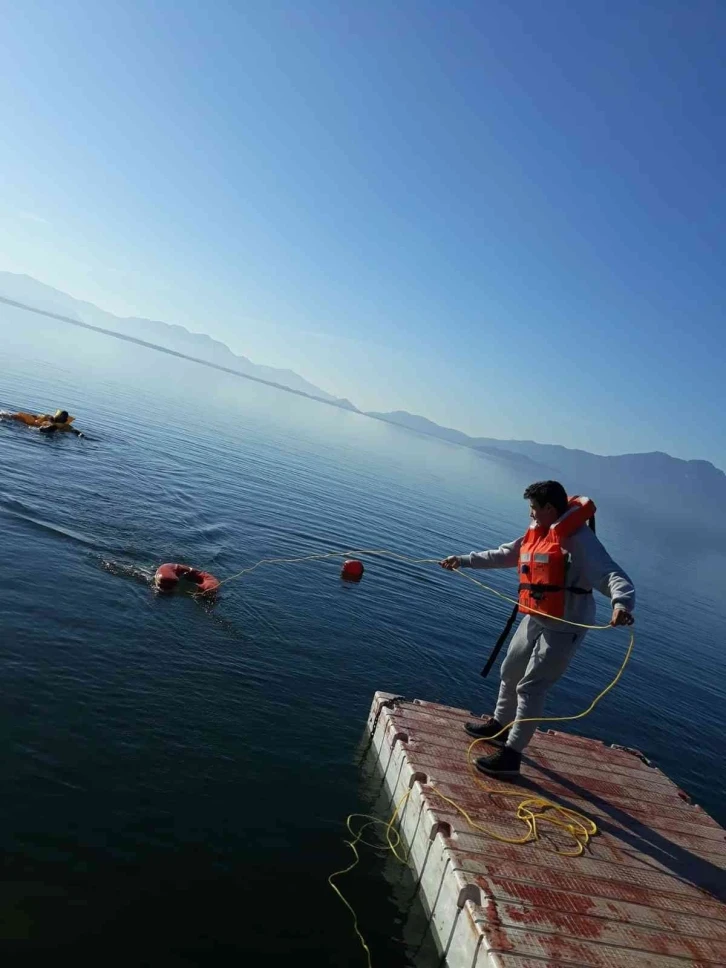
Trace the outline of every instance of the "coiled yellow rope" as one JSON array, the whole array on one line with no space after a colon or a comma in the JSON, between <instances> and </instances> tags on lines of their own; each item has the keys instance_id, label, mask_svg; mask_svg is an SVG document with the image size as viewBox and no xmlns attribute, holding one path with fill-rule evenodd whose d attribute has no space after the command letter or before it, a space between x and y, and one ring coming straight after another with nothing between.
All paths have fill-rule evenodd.
<instances>
[{"instance_id":1,"label":"coiled yellow rope","mask_svg":"<svg viewBox=\"0 0 726 968\"><path fill-rule=\"evenodd\" d=\"M471 827L500 842L518 845L523 845L540 839L539 825L546 823L568 834L576 844L572 850L560 850L556 847L554 852L573 857L580 856L598 830L594 821L584 815L555 803L543 797L530 797L520 800L515 815L527 828L521 837L506 837L487 828L473 819L467 811L454 800L441 792L435 785L430 785L431 791L461 814ZM356 867L360 859L357 847L360 843L379 849L381 844L372 844L363 839L364 830L376 826L385 826L386 846L400 862L406 863L408 858L400 853L401 838L395 826L400 811L410 794L409 790L396 805L388 822L367 814L350 814L345 821L352 838L345 841L355 857L349 866L333 873L328 878L328 883L351 913L355 932L366 955L368 968L373 968L370 950L359 928L357 914L334 882L334 878L347 874ZM250 573L265 564L288 564L364 555L388 557L411 564L439 564L439 559L418 559L383 549L357 550L342 552L329 552L300 557L264 559L221 581L221 585ZM525 719L518 722L552 723L579 720L589 715L597 705L619 682L631 657L635 641L633 632L621 664L615 676L582 712L566 716ZM511 728L517 720L513 720L493 736L486 739L476 739L468 746L467 763L474 782L488 792L493 792L478 776L473 761L472 752L479 743L490 742ZM511 604L518 605L518 601L458 568L452 570L486 591ZM556 617L556 622L588 630L608 630L612 625L588 625ZM497 789L495 795L521 797L521 791L504 791ZM357 832L353 828L352 823L356 818L366 821ZM528 609L529 614L541 615L550 619L555 618L535 609Z\"/></svg>"}]
</instances>

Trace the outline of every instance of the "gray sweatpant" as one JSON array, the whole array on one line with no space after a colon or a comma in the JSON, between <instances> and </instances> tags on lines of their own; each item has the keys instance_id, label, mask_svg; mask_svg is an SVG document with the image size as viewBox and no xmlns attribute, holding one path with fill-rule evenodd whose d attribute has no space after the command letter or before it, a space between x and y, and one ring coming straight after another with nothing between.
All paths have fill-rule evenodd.
<instances>
[{"instance_id":1,"label":"gray sweatpant","mask_svg":"<svg viewBox=\"0 0 726 968\"><path fill-rule=\"evenodd\" d=\"M503 726L517 719L509 734L508 745L521 752L529 743L537 727L537 723L520 723L519 720L542 717L547 693L551 686L562 676L586 634L585 630L570 629L554 631L544 627L531 616L525 615L519 625L511 642L501 669L501 682L494 716Z\"/></svg>"}]
</instances>

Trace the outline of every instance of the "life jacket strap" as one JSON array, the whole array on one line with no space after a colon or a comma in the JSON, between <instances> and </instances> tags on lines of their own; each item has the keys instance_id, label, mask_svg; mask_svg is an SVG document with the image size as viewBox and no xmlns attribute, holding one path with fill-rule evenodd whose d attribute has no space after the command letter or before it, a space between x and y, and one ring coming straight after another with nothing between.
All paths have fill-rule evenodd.
<instances>
[{"instance_id":1,"label":"life jacket strap","mask_svg":"<svg viewBox=\"0 0 726 968\"><path fill-rule=\"evenodd\" d=\"M592 594L592 589L585 589L574 586L569 586L565 587L541 583L524 583L519 585L519 593L525 591L530 593L535 600L540 600L545 594L565 591L578 595L588 595Z\"/></svg>"}]
</instances>

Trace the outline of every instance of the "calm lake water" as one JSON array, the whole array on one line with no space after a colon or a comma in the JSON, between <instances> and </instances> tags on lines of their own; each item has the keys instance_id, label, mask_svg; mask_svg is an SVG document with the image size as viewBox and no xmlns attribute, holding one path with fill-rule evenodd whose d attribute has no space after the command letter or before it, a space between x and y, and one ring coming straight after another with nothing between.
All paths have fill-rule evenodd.
<instances>
[{"instance_id":1,"label":"calm lake water","mask_svg":"<svg viewBox=\"0 0 726 968\"><path fill-rule=\"evenodd\" d=\"M0 948L16 963L43 950L113 964L221 965L250 956L256 964L281 965L290 951L315 966L364 965L347 913L326 883L327 875L350 862L343 840L345 815L369 808L369 792L356 759L366 715L376 688L488 712L497 679L481 680L478 672L508 613L508 605L439 569L368 557L360 585L342 584L337 561L267 566L226 586L213 609L186 597L157 598L147 583L159 562L186 561L225 577L264 558L377 547L425 558L485 548L515 537L526 526L522 471L463 449L155 352L2 307L0 407L46 411L66 406L93 439L45 438L15 425L0 424L0 529L4 561L0 586L0 659L4 760L1 820ZM641 748L720 821L726 822L722 730L726 696L722 543L691 533L681 519L671 527L608 507L607 499L593 494L600 506L599 535L635 579L639 594L636 652L623 682L579 728L586 734ZM355 904L377 967L436 964L428 946L416 951L414 927L389 864L370 854L341 887ZM550 702L550 714L578 712L613 677L627 643L626 632L592 633ZM493 585L512 592L514 574L490 573Z\"/></svg>"}]
</instances>

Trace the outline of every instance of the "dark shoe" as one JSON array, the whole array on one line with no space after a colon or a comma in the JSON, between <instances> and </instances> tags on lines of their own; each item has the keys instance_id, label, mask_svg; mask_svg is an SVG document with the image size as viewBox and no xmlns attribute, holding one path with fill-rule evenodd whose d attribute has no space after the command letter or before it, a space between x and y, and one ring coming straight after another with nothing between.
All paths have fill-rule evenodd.
<instances>
[{"instance_id":1,"label":"dark shoe","mask_svg":"<svg viewBox=\"0 0 726 968\"><path fill-rule=\"evenodd\" d=\"M476 769L480 772L492 776L518 776L520 772L521 758L521 753L508 746L504 746L491 755L478 758L475 762Z\"/></svg>"},{"instance_id":2,"label":"dark shoe","mask_svg":"<svg viewBox=\"0 0 726 968\"><path fill-rule=\"evenodd\" d=\"M492 741L496 745L505 745L509 735L509 730L502 732L503 726L493 717L488 717L483 720L466 723L464 728L468 735L474 738L483 739L489 739L492 737L497 737Z\"/></svg>"}]
</instances>

